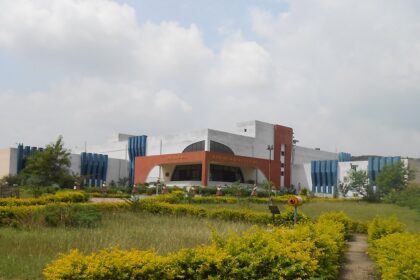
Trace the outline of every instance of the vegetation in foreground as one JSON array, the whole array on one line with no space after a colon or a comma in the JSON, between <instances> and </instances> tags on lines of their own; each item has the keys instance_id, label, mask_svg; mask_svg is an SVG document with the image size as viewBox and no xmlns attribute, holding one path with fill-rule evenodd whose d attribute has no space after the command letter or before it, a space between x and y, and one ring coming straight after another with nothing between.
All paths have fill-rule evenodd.
<instances>
[{"instance_id":1,"label":"vegetation in foreground","mask_svg":"<svg viewBox=\"0 0 420 280\"><path fill-rule=\"evenodd\" d=\"M420 263L420 234L417 234L406 232L405 226L394 217L383 219L375 219L370 223L368 228L369 248L369 254L375 261L383 280L406 279L419 279Z\"/></svg>"},{"instance_id":2,"label":"vegetation in foreground","mask_svg":"<svg viewBox=\"0 0 420 280\"><path fill-rule=\"evenodd\" d=\"M44 271L44 275L49 279L308 279L314 277L325 279L336 279L339 271L340 258L345 248L345 237L348 233L345 225L351 221L342 214L329 214L316 222L298 225L292 228L282 227L267 229L263 229L256 227L242 235L232 234L225 239L215 233L211 244L183 250L164 256L158 255L151 251L109 249L90 255L85 255L73 250L69 255L64 255L47 266Z\"/></svg>"},{"instance_id":3,"label":"vegetation in foreground","mask_svg":"<svg viewBox=\"0 0 420 280\"><path fill-rule=\"evenodd\" d=\"M104 214L101 227L92 228L46 227L22 228L0 227L0 279L41 279L41 272L45 265L57 257L59 253L66 253L76 248L81 252L87 254L111 247L117 247L124 249L154 250L159 254L165 254L187 248L209 243L211 238L211 231L208 225L212 225L223 237L230 231L239 233L249 228L250 224L229 222L189 217L168 217L142 213L121 212L123 213L110 213Z\"/></svg>"}]
</instances>

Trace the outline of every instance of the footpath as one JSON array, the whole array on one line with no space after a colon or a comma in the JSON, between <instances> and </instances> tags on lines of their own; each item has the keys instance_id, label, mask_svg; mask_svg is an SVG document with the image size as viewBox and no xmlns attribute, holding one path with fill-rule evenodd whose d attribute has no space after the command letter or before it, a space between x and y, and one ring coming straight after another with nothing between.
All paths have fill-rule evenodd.
<instances>
[{"instance_id":1,"label":"footpath","mask_svg":"<svg viewBox=\"0 0 420 280\"><path fill-rule=\"evenodd\" d=\"M348 242L349 248L345 255L343 264L341 270L339 280L364 280L379 279L375 270L375 266L373 262L369 257L367 253L367 236L362 234L353 234Z\"/></svg>"}]
</instances>

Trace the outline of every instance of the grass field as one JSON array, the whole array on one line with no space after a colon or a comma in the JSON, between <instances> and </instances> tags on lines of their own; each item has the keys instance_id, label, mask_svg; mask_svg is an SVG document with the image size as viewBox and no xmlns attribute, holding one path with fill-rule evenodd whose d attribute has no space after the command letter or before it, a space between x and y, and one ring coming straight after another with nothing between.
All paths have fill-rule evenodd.
<instances>
[{"instance_id":1,"label":"grass field","mask_svg":"<svg viewBox=\"0 0 420 280\"><path fill-rule=\"evenodd\" d=\"M204 219L189 217L162 216L143 213L125 213L109 214L104 214L102 226L90 229L86 228L53 228L41 227L17 229L9 227L0 228L0 279L40 279L42 270L46 264L56 258L59 253L67 253L71 249L77 248L83 252L88 253L115 246L125 249L155 249L160 255L186 248L208 243L211 235L209 225L210 224L222 234L232 231L240 232L250 227L250 224L229 222L213 219ZM420 213L414 210L390 204L375 204L363 202L321 201L313 201L305 203L300 210L312 218L318 217L321 213L332 210L345 212L355 221L366 222L376 217L388 217L394 215L408 226L409 231L420 232ZM198 207L211 208L231 208L238 209L242 208L268 212L266 204L249 203L245 201L234 204L194 204ZM277 204L282 208L286 204Z\"/></svg>"},{"instance_id":2,"label":"grass field","mask_svg":"<svg viewBox=\"0 0 420 280\"><path fill-rule=\"evenodd\" d=\"M349 217L355 221L363 222L367 222L377 217L388 217L394 215L402 222L407 225L409 231L420 232L420 212L405 207L401 207L393 204L375 203L369 203L361 201L311 201L303 204L299 209L311 218L316 218L325 211L344 211ZM234 204L194 204L198 207L209 208L221 208L219 207L237 209L243 208L268 212L268 208L266 204L248 203L244 201ZM279 206L280 210L286 206L286 204L275 204Z\"/></svg>"},{"instance_id":3,"label":"grass field","mask_svg":"<svg viewBox=\"0 0 420 280\"><path fill-rule=\"evenodd\" d=\"M164 254L184 248L209 243L211 234L208 224L212 225L221 233L226 233L230 230L240 232L250 227L250 224L236 223L186 217L167 217L141 213L119 213L117 214L108 214L103 217L103 225L97 228L90 229L84 228L73 229L65 228L47 228L43 227L28 229L0 228L0 279L41 279L41 272L47 263L56 258L59 253L65 253L72 249L77 248L87 253L114 246L126 249L154 249L160 254Z\"/></svg>"}]
</instances>

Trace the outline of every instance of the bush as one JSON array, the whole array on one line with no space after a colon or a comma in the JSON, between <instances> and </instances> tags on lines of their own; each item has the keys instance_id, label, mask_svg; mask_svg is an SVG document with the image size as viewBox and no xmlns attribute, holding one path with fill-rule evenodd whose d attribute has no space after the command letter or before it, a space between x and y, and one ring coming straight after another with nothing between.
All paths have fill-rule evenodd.
<instances>
[{"instance_id":1,"label":"bush","mask_svg":"<svg viewBox=\"0 0 420 280\"><path fill-rule=\"evenodd\" d=\"M393 233L397 233L404 232L406 227L394 216L393 216L389 218L376 218L371 222L368 225L368 238L369 242L371 242L375 240L380 239L385 236Z\"/></svg>"},{"instance_id":2,"label":"bush","mask_svg":"<svg viewBox=\"0 0 420 280\"><path fill-rule=\"evenodd\" d=\"M41 213L45 221L46 225L56 227L56 226L79 227L94 227L99 225L101 221L102 216L98 209L92 205L83 205L76 204L72 205L48 205L43 208Z\"/></svg>"},{"instance_id":3,"label":"bush","mask_svg":"<svg viewBox=\"0 0 420 280\"><path fill-rule=\"evenodd\" d=\"M255 227L240 235L232 234L225 240L214 232L212 244L189 249L185 249L165 256L158 256L154 252L133 250L125 251L115 248L105 250L86 256L75 250L66 255L61 255L58 259L47 265L43 272L46 279L193 279L308 279L312 277L318 277L324 279L334 279L338 273L339 260L344 248L344 226L338 221L325 220L321 222L297 226L293 228L277 228L265 230Z\"/></svg>"},{"instance_id":4,"label":"bush","mask_svg":"<svg viewBox=\"0 0 420 280\"><path fill-rule=\"evenodd\" d=\"M380 271L383 280L406 279L419 279L420 263L420 234L400 233L392 233L381 238L374 240L369 248L369 253L374 259Z\"/></svg>"},{"instance_id":5,"label":"bush","mask_svg":"<svg viewBox=\"0 0 420 280\"><path fill-rule=\"evenodd\" d=\"M394 217L384 219L374 219L368 226L368 230L369 246L368 251L375 261L378 268L381 273L383 280L400 279L418 279L418 273L420 269L420 234L414 234L405 232L405 226Z\"/></svg>"},{"instance_id":6,"label":"bush","mask_svg":"<svg viewBox=\"0 0 420 280\"><path fill-rule=\"evenodd\" d=\"M28 199L22 198L0 198L0 206L20 206L41 205L45 205L45 204L61 202L72 203L87 202L90 196L82 192L64 191L62 192L58 192L55 194L45 195L38 198L32 198Z\"/></svg>"},{"instance_id":7,"label":"bush","mask_svg":"<svg viewBox=\"0 0 420 280\"><path fill-rule=\"evenodd\" d=\"M399 205L399 206L408 207L416 210L420 212L420 185L416 185L412 184L407 188L402 191L398 192L392 192L387 196L385 197L384 201L389 203L393 203Z\"/></svg>"},{"instance_id":8,"label":"bush","mask_svg":"<svg viewBox=\"0 0 420 280\"><path fill-rule=\"evenodd\" d=\"M40 210L43 206L0 206L0 226L18 226L26 223L27 222L32 220L35 215L36 212Z\"/></svg>"},{"instance_id":9,"label":"bush","mask_svg":"<svg viewBox=\"0 0 420 280\"><path fill-rule=\"evenodd\" d=\"M59 226L86 227L93 227L99 225L101 221L101 214L98 209L102 209L96 205L82 204L77 204L55 203L56 204L21 206L0 206L0 225L11 226L29 226L36 225ZM105 207L105 205L101 205L101 207Z\"/></svg>"},{"instance_id":10,"label":"bush","mask_svg":"<svg viewBox=\"0 0 420 280\"><path fill-rule=\"evenodd\" d=\"M343 212L339 212L331 211L330 212L326 212L320 215L318 219L318 221L322 222L326 220L333 221L340 223L344 226L344 229L345 237L348 238L353 228L353 223L349 217Z\"/></svg>"}]
</instances>

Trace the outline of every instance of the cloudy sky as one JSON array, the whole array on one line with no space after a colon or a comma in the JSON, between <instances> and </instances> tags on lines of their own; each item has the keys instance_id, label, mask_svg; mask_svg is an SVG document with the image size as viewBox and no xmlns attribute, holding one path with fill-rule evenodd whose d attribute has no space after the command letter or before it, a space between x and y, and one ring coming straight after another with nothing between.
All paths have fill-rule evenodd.
<instances>
[{"instance_id":1,"label":"cloudy sky","mask_svg":"<svg viewBox=\"0 0 420 280\"><path fill-rule=\"evenodd\" d=\"M300 145L334 151L347 151L355 155L366 154L396 155L420 157L420 0L398 0L341 1L331 0L223 0L120 0L116 1L100 0L0 0L0 147L15 146L17 142L42 146L63 135L68 148L104 143L118 133L155 135L205 128L232 130L237 122L254 119L293 127Z\"/></svg>"}]
</instances>

